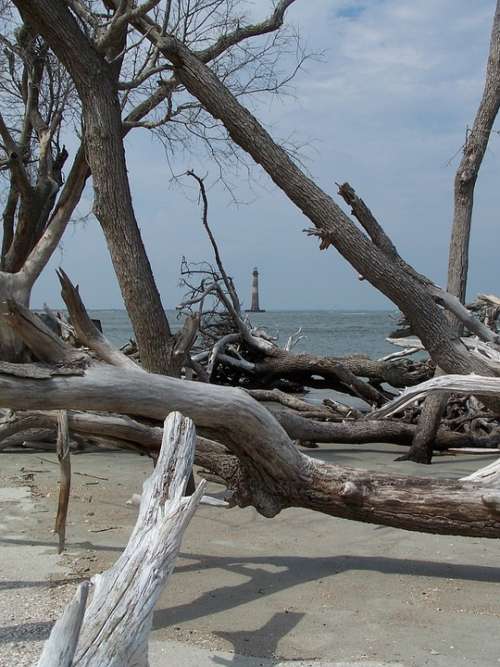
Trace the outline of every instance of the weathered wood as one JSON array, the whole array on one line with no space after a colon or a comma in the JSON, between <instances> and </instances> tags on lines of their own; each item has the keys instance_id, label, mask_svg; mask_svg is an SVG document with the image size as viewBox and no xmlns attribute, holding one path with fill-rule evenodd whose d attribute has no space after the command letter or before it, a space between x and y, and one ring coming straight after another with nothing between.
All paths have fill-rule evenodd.
<instances>
[{"instance_id":1,"label":"weathered wood","mask_svg":"<svg viewBox=\"0 0 500 667\"><path fill-rule=\"evenodd\" d=\"M325 247L331 244L350 262L355 269L396 304L405 314L431 354L435 362L447 372L477 372L487 375L490 369L481 361L470 356L460 342L454 338L444 314L425 285L399 263L394 261L365 234L361 231L333 200L299 169L283 148L276 144L269 134L249 111L245 109L210 69L187 48L172 36L166 34L149 17L133 17L131 22L174 66L179 79L189 92L198 99L209 113L222 122L233 140L259 163L273 180L312 222Z\"/></svg>"},{"instance_id":2,"label":"weathered wood","mask_svg":"<svg viewBox=\"0 0 500 667\"><path fill-rule=\"evenodd\" d=\"M415 425L397 421L364 419L340 423L317 421L303 417L308 413L285 410L272 403L263 403L285 430L292 440L356 445L361 443L384 442L406 446L410 445L416 429ZM125 415L90 412L67 411L70 430L74 436L99 438L103 441L142 451L155 458L161 444L163 431L160 426L133 419ZM17 445L34 446L32 439L50 440L57 427L57 412L45 411L19 411L10 421L0 425L0 449ZM493 451L500 443L500 433L494 433L488 436L476 436L466 433L459 433L445 429L439 429L434 445L436 450L473 448L475 452L481 449ZM213 454L216 443L198 434L195 461L198 465L206 465L207 456ZM50 450L50 442L45 442L43 446ZM221 453L229 453L220 444Z\"/></svg>"},{"instance_id":3,"label":"weathered wood","mask_svg":"<svg viewBox=\"0 0 500 667\"><path fill-rule=\"evenodd\" d=\"M103 334L88 315L79 294L78 287L73 286L66 273L60 268L57 273L61 286L61 294L70 314L72 324L81 343L92 349L105 361L113 365L125 368L138 369L142 368L128 356L124 354L109 343Z\"/></svg>"},{"instance_id":4,"label":"weathered wood","mask_svg":"<svg viewBox=\"0 0 500 667\"><path fill-rule=\"evenodd\" d=\"M118 67L113 67L90 41L65 3L45 1L34 3L23 0L15 0L15 4L25 20L39 31L72 78L80 98L84 131L85 155L92 173L95 197L93 210L102 227L120 287L141 353L143 367L153 372L180 374L180 367L173 368L172 349L173 337L144 246L134 211L128 178L123 144L121 111L117 86ZM118 44L125 43L127 28L122 24L122 31L116 38ZM164 342L157 346L158 338Z\"/></svg>"},{"instance_id":5,"label":"weathered wood","mask_svg":"<svg viewBox=\"0 0 500 667\"><path fill-rule=\"evenodd\" d=\"M500 393L500 377L485 377L474 374L466 375L460 375L448 374L435 377L414 387L409 387L398 396L386 405L373 412L373 415L379 418L387 417L402 409L413 402L430 394L439 392L465 394L466 395L471 394L483 397L497 397Z\"/></svg>"},{"instance_id":6,"label":"weathered wood","mask_svg":"<svg viewBox=\"0 0 500 667\"><path fill-rule=\"evenodd\" d=\"M165 421L161 452L153 474L144 484L139 514L135 527L124 551L112 568L93 577L93 597L85 612L73 661L62 663L55 661L69 632L75 638L80 619L81 603L77 614L65 612L65 620L55 626L44 648L44 662L40 661L38 667L53 667L60 664L89 667L148 667L148 639L152 624L153 611L159 596L173 570L183 534L202 497L205 482L200 483L193 496L185 497L185 488L193 462L195 435L193 423L178 413L172 413Z\"/></svg>"},{"instance_id":7,"label":"weathered wood","mask_svg":"<svg viewBox=\"0 0 500 667\"><path fill-rule=\"evenodd\" d=\"M56 363L79 367L86 358L85 354L68 345L61 339L35 315L28 308L12 300L3 303L3 317L11 328L25 343L40 361Z\"/></svg>"},{"instance_id":8,"label":"weathered wood","mask_svg":"<svg viewBox=\"0 0 500 667\"><path fill-rule=\"evenodd\" d=\"M51 632L49 639L45 642L42 653L36 667L73 667L75 661L73 661L80 634L81 626L83 621L89 588L89 582L82 582L78 587L76 592L71 602L67 605L61 618L57 620Z\"/></svg>"},{"instance_id":9,"label":"weathered wood","mask_svg":"<svg viewBox=\"0 0 500 667\"><path fill-rule=\"evenodd\" d=\"M312 404L302 400L292 395L276 389L269 390L261 389L246 390L248 394L257 400L263 402L275 402L302 413L310 413L314 411L321 412L326 416L334 417L336 410L334 407L330 408L324 406L322 411L321 406Z\"/></svg>"},{"instance_id":10,"label":"weathered wood","mask_svg":"<svg viewBox=\"0 0 500 667\"><path fill-rule=\"evenodd\" d=\"M415 424L406 423L398 420L376 419L370 414L361 419L351 420L341 423L318 421L305 418L302 413L285 409L278 405L270 403L264 403L265 407L269 410L293 440L309 440L319 443L355 444L380 442L391 443L406 446L410 445L417 429ZM437 450L444 450L454 447L481 447L485 448L494 447L500 444L500 434L496 433L486 436L475 436L471 434L461 433L442 428L438 430L433 446Z\"/></svg>"},{"instance_id":11,"label":"weathered wood","mask_svg":"<svg viewBox=\"0 0 500 667\"><path fill-rule=\"evenodd\" d=\"M73 408L119 412L158 419L171 410L178 410L191 417L205 432L226 445L235 456L222 455L222 464L211 471L225 479L233 494L233 502L241 506L254 505L263 516L273 517L285 507L299 506L346 518L420 531L493 537L500 537L500 521L482 501L481 485L447 480L433 480L349 469L312 459L297 449L279 424L265 408L241 390L191 382L108 366L90 366L83 377L55 378L45 381L0 376L0 404L14 408L55 409ZM346 503L340 492L346 481L353 481L360 490L362 502ZM46 382L45 391L39 391L39 382ZM494 387L497 392L499 379Z\"/></svg>"},{"instance_id":12,"label":"weathered wood","mask_svg":"<svg viewBox=\"0 0 500 667\"><path fill-rule=\"evenodd\" d=\"M500 458L492 463L484 467L465 477L461 478L464 481L478 482L485 486L491 486L497 489L500 488Z\"/></svg>"},{"instance_id":13,"label":"weathered wood","mask_svg":"<svg viewBox=\"0 0 500 667\"><path fill-rule=\"evenodd\" d=\"M60 554L65 550L66 522L69 503L71 484L71 471L70 446L67 411L61 411L58 415L58 432L56 450L60 468L60 481L57 512L55 522L54 532L58 535L58 553Z\"/></svg>"},{"instance_id":14,"label":"weathered wood","mask_svg":"<svg viewBox=\"0 0 500 667\"><path fill-rule=\"evenodd\" d=\"M0 361L0 373L20 377L27 377L35 379L47 379L55 375L69 375L80 374L84 373L81 369L69 367L62 367L58 368L54 367L50 367L42 364L30 363L25 363L21 364L4 361Z\"/></svg>"},{"instance_id":15,"label":"weathered wood","mask_svg":"<svg viewBox=\"0 0 500 667\"><path fill-rule=\"evenodd\" d=\"M475 185L481 164L487 148L491 132L500 107L500 2L497 2L492 25L489 53L484 87L480 104L475 117L473 127L467 134L462 158L456 173L454 187L454 210L448 271L448 289L463 301L465 297L467 280L469 246Z\"/></svg>"}]
</instances>

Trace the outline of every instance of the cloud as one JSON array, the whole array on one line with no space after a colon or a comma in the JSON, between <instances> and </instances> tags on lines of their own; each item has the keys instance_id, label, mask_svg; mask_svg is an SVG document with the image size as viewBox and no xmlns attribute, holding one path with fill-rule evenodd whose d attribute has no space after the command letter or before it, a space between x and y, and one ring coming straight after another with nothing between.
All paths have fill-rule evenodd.
<instances>
[{"instance_id":1,"label":"cloud","mask_svg":"<svg viewBox=\"0 0 500 667\"><path fill-rule=\"evenodd\" d=\"M289 11L287 20L300 30L304 43L312 50L325 52L320 61L309 61L296 78L294 95L280 99L264 98L255 108L258 116L279 140L289 137L306 144L306 166L321 186L335 194L335 181L349 180L371 207L404 255L419 269L442 283L445 279L452 208L453 177L467 125L472 123L482 90L494 4L491 0L379 0L372 2L341 0L297 1ZM234 276L244 297L248 295L252 266L259 265L264 308L348 308L387 307L387 301L365 282L360 283L352 269L333 251L319 253L315 243L300 231L309 223L257 167L253 170L254 186L249 186L244 169L231 177L239 199L253 203L236 208L220 183L210 190L210 219L221 245L227 267ZM180 258L184 254L195 260L206 259L211 251L202 231L195 191L171 185L164 151L142 130L127 139L127 157L137 216L165 304L172 307L180 298L176 285ZM500 162L500 137L494 134L478 181L471 252L470 291L499 291L496 248L498 209L497 185ZM119 293L100 229L95 223L64 238L64 266L79 283L89 305L96 307L121 306ZM212 161L180 154L171 157L179 174L194 164L214 182L218 169ZM53 274L47 271L34 291L34 303L60 303ZM273 3L262 0L246 4L251 18L267 15Z\"/></svg>"}]
</instances>

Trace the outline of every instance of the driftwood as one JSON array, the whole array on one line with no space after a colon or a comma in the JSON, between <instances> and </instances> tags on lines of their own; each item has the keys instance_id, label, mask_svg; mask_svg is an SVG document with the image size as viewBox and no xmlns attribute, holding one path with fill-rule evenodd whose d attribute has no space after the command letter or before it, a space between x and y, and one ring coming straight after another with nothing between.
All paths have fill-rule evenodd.
<instances>
[{"instance_id":1,"label":"driftwood","mask_svg":"<svg viewBox=\"0 0 500 667\"><path fill-rule=\"evenodd\" d=\"M279 347L276 339L261 328L255 328L242 308L234 283L225 270L217 243L208 222L208 201L203 179L188 171L199 183L203 207L202 220L214 253L216 268L206 262L190 265L184 258L181 267L181 282L188 291L178 309L188 318L197 313L199 317L198 341L194 342L192 359L199 367L205 364L203 381L213 381L219 384L240 385L256 388L277 388L285 383L289 386L331 388L360 398L370 405L382 405L387 399L387 394L380 388L384 382L398 388L413 385L431 377L434 368L428 362L403 360L400 352L386 359L373 360L361 355L344 358L318 356L306 353L295 353L291 350L303 337L299 331L290 336L284 347Z\"/></svg>"},{"instance_id":2,"label":"driftwood","mask_svg":"<svg viewBox=\"0 0 500 667\"><path fill-rule=\"evenodd\" d=\"M59 554L63 552L65 546L66 524L70 493L71 483L71 468L68 421L66 411L61 411L58 415L57 455L60 466L60 482L58 504L54 532L57 533L59 539L58 550Z\"/></svg>"},{"instance_id":3,"label":"driftwood","mask_svg":"<svg viewBox=\"0 0 500 667\"><path fill-rule=\"evenodd\" d=\"M37 667L51 667L55 665L59 667L72 667L74 664L73 660L77 647L85 611L89 588L89 582L84 582L79 585L73 598L66 607L62 616L55 624L49 638L45 644L40 658Z\"/></svg>"},{"instance_id":4,"label":"driftwood","mask_svg":"<svg viewBox=\"0 0 500 667\"><path fill-rule=\"evenodd\" d=\"M195 422L228 447L236 457L224 456L222 461L214 461L211 470L225 481L232 493L233 502L243 507L252 504L265 516L273 516L286 507L300 506L338 516L414 530L492 537L500 537L500 519L483 504L481 486L448 480L432 480L353 470L311 459L297 450L284 431L267 410L240 390L188 382L105 366L90 366L83 377L51 380L42 397L33 391L32 381L15 378L0 378L1 403L21 407L63 409L72 406L81 408L119 411L157 419L172 409L180 410L192 417ZM346 494L346 482L352 482L358 491Z\"/></svg>"},{"instance_id":5,"label":"driftwood","mask_svg":"<svg viewBox=\"0 0 500 667\"><path fill-rule=\"evenodd\" d=\"M144 486L138 519L125 550L112 568L94 577L92 581L93 594L91 602L85 610L87 584L82 584L62 617L56 624L44 648L37 667L71 666L90 667L148 667L148 641L155 604L173 569L183 534L202 496L204 481L191 497L184 496L185 488L190 472L194 453L195 431L192 422L178 413L172 413L165 421L162 449L155 470Z\"/></svg>"},{"instance_id":6,"label":"driftwood","mask_svg":"<svg viewBox=\"0 0 500 667\"><path fill-rule=\"evenodd\" d=\"M230 452L220 451L206 454L203 464L211 473L224 481L231 493L231 503L244 507L252 504L264 516L271 517L290 506L303 507L345 518L419 531L489 537L500 537L500 515L492 500L497 490L482 486L481 482L429 479L355 470L313 459L299 451L270 412L242 390L174 379L88 360L84 375L45 380L0 376L0 405L14 409L78 409L116 412L160 420L170 411L177 410L190 417L203 432L227 447ZM26 340L37 341L36 324L25 317Z\"/></svg>"},{"instance_id":7,"label":"driftwood","mask_svg":"<svg viewBox=\"0 0 500 667\"><path fill-rule=\"evenodd\" d=\"M285 430L290 439L301 444L305 442L346 444L355 445L365 443L384 442L407 446L411 444L416 429L416 425L392 420L360 419L342 422L320 421L303 417L309 413L284 409L281 404L263 402L265 406ZM79 435L83 445L86 439L94 442L136 450L156 459L162 440L162 427L139 419L134 419L127 415L74 411L69 410L67 416L73 439ZM58 411L34 411L19 410L7 423L0 425L0 449L19 446L34 448L54 449L54 445L48 442L56 431ZM493 450L500 445L500 432L482 436L469 433L459 433L442 428L437 433L434 446L437 451L473 448L478 451ZM197 435L195 462L204 466L207 458L216 451L220 454L228 454L228 450L207 438ZM44 440L43 444L36 443L40 439Z\"/></svg>"},{"instance_id":8,"label":"driftwood","mask_svg":"<svg viewBox=\"0 0 500 667\"><path fill-rule=\"evenodd\" d=\"M401 409L415 401L429 394L441 392L462 394L469 395L473 394L482 397L495 397L499 395L500 391L500 377L485 377L474 374L466 375L449 375L437 376L421 384L407 389L399 396L383 407L375 411L374 415L380 417L386 417Z\"/></svg>"}]
</instances>

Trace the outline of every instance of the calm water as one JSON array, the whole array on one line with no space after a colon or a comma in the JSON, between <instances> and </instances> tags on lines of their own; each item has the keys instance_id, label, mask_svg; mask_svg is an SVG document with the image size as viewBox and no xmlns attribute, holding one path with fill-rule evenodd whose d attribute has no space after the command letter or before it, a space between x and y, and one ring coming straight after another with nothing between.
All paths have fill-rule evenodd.
<instances>
[{"instance_id":1,"label":"calm water","mask_svg":"<svg viewBox=\"0 0 500 667\"><path fill-rule=\"evenodd\" d=\"M395 327L396 312L390 311L270 311L251 315L251 320L254 324L266 327L270 334L279 336L279 344L284 345L290 335L300 327L305 338L293 349L297 352L304 351L320 355L343 356L355 353L365 353L372 357L379 357L397 350L384 340ZM126 312L121 310L90 310L92 316L100 319L106 336L117 346L124 345L133 334ZM176 311L168 311L169 322L176 331L180 326Z\"/></svg>"},{"instance_id":2,"label":"calm water","mask_svg":"<svg viewBox=\"0 0 500 667\"><path fill-rule=\"evenodd\" d=\"M356 353L364 353L375 359L398 349L384 340L395 327L397 311L270 311L249 316L253 324L266 327L269 333L278 337L279 344L283 346L290 335L300 327L305 338L294 348L295 352L303 351L318 355L343 356ZM100 319L106 336L117 346L121 346L133 336L132 327L125 311L121 310L94 310L89 312L91 316ZM358 399L332 390L309 389L307 399L314 403L320 403L323 398L329 397L360 408L366 408L366 404ZM181 324L176 311L167 311L171 328L175 331L179 329Z\"/></svg>"}]
</instances>

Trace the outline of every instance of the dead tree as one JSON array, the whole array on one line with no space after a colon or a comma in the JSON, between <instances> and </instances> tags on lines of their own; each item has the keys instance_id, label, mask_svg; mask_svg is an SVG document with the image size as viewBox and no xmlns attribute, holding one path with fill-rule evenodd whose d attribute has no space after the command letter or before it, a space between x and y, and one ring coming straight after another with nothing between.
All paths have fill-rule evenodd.
<instances>
[{"instance_id":1,"label":"dead tree","mask_svg":"<svg viewBox=\"0 0 500 667\"><path fill-rule=\"evenodd\" d=\"M447 290L465 304L469 256L469 245L471 229L475 185L490 136L500 105L500 2L497 2L493 22L484 90L472 129L467 131L462 158L456 173L454 187L454 210L449 253ZM446 396L430 396L425 401L414 442L407 455L403 458L423 463L431 463L434 438L446 406ZM458 336L463 334L463 321L450 314L451 326Z\"/></svg>"},{"instance_id":2,"label":"dead tree","mask_svg":"<svg viewBox=\"0 0 500 667\"><path fill-rule=\"evenodd\" d=\"M250 112L242 106L211 70L184 45L171 35L164 34L149 16L130 16L130 23L149 41L153 42L175 68L177 76L187 89L214 117L222 122L234 141L265 169L271 178L314 224L314 234L320 237L323 249L333 245L353 266L356 270L399 307L405 314L437 365L447 372L494 374L494 370L483 360L470 354L460 340L455 338L442 308L451 309L462 318L471 316L457 299L440 289L408 266L400 256L378 223L371 218L360 218L363 233L332 199L304 174L283 149L278 146Z\"/></svg>"},{"instance_id":3,"label":"dead tree","mask_svg":"<svg viewBox=\"0 0 500 667\"><path fill-rule=\"evenodd\" d=\"M123 147L123 137L131 128L146 128L171 141L178 128L188 128L184 135L203 134L203 111L198 104L174 104L175 94L183 89L169 64L160 61L157 47L149 47L143 39L128 44L128 11L138 16L154 6L166 29L175 29L179 38L195 47L199 41L204 47L197 52L204 62L214 61L221 74L235 69L249 74L233 78L236 90L247 93L278 90L283 82L274 78L273 83L263 84L263 77L269 76L283 40L279 37L254 50L248 45L241 47L236 55L233 48L246 38L278 32L283 23L283 15L291 1L281 3L269 18L242 31L237 17L225 11L225 3L196 3L167 2L161 13L158 1L133 10L126 2L115 16L109 13L113 5L105 2L108 13L92 12L92 7L77 0L70 3L54 0L36 4L21 1L15 3L29 29L41 35L68 71L76 86L82 107L85 147L77 154L81 159L72 204L60 213L67 223L91 170L95 190L94 213L102 224L124 299L141 353L142 362L149 370L179 375L184 359L183 348L170 329L141 239L131 200ZM164 126L175 120L175 129L165 131ZM207 128L205 140L210 149L210 134ZM22 300L17 293L4 295Z\"/></svg>"},{"instance_id":4,"label":"dead tree","mask_svg":"<svg viewBox=\"0 0 500 667\"><path fill-rule=\"evenodd\" d=\"M0 301L12 298L28 306L33 285L56 247L83 189L80 178L84 162L81 150L77 155L63 185L63 171L68 154L61 140L65 116L71 122L76 104L72 82L41 36L25 24L18 25L16 30L10 32L7 28L13 16L1 16L2 65L1 86L0 142L1 146L0 167L3 178L3 238L0 265ZM9 328L0 325L0 358L7 361L22 360L24 350Z\"/></svg>"},{"instance_id":5,"label":"dead tree","mask_svg":"<svg viewBox=\"0 0 500 667\"><path fill-rule=\"evenodd\" d=\"M379 360L372 360L359 355L345 358L321 357L305 353L297 354L291 351L301 335L292 335L284 347L278 346L277 339L262 329L253 325L247 313L243 312L234 282L225 269L217 242L208 222L208 198L203 180L193 172L188 173L199 183L202 206L202 221L213 250L216 268L206 262L190 265L184 258L181 267L181 283L188 291L178 309L185 316L199 315L199 331L193 357L199 367L203 365L207 381L257 388L268 387L301 388L305 386L334 389L361 398L369 405L382 405L387 399L387 392L381 388L382 382L396 387L404 387L418 383L431 376L432 368L428 363L408 361L398 357Z\"/></svg>"},{"instance_id":6,"label":"dead tree","mask_svg":"<svg viewBox=\"0 0 500 667\"><path fill-rule=\"evenodd\" d=\"M282 148L276 145L268 134L206 65L206 52L194 53L177 37L170 34L146 15L149 5L145 5L139 10L131 6L110 2L115 11L113 29L130 22L139 31L174 68L177 83L182 84L211 115L220 119L234 141L264 167L278 185L315 225L314 234L320 237L322 248L333 244L355 268L400 307L436 363L446 370L468 373L474 371L487 375L497 372L485 357L469 351L461 340L455 338L443 310L447 309L460 317L469 329L490 343L498 345L498 335L478 323L456 298L440 289L405 263L366 206L352 191L352 208L364 232L340 209L332 199L305 176ZM74 44L68 46L64 41L71 34L61 30L72 17L58 0L40 2L36 7L20 0L16 3L37 20L48 42L62 40L68 61L77 57ZM236 30L223 44L239 43L254 34L249 27ZM82 87L91 64L77 65ZM278 4L281 19L289 3ZM119 154L120 175L124 175L123 155ZM107 214L112 215L109 206L117 204L111 200L105 203ZM95 64L103 56L98 53L90 59ZM267 347L262 336L256 347ZM74 33L75 25L67 23ZM498 409L496 400L491 406ZM48 10L41 16L43 7Z\"/></svg>"},{"instance_id":7,"label":"dead tree","mask_svg":"<svg viewBox=\"0 0 500 667\"><path fill-rule=\"evenodd\" d=\"M191 497L184 494L194 454L195 432L192 422L178 413L171 413L166 420L161 451L154 472L145 483L137 522L125 550L112 568L94 577L91 583L93 594L90 603L86 605L89 585L86 581L80 585L73 599L66 608L62 618L56 622L38 663L38 667L70 667L75 664L84 667L148 667L148 642L155 605L173 570L183 534L201 499L204 486L203 481Z\"/></svg>"},{"instance_id":8,"label":"dead tree","mask_svg":"<svg viewBox=\"0 0 500 667\"><path fill-rule=\"evenodd\" d=\"M488 537L500 537L500 515L494 501L499 488L484 481L433 480L348 469L313 459L300 452L270 412L242 390L174 379L165 376L148 374L143 370L94 361L81 350L72 349L21 306L10 303L8 320L39 360L45 361L45 373L34 366L31 378L25 368L23 377L15 376L15 364L0 376L0 405L16 409L80 409L119 413L161 421L168 412L177 410L190 417L201 432L217 442L198 454L199 462L227 486L231 493L231 503L244 507L252 504L265 517L272 517L287 507L298 506L345 518L420 531ZM95 340L94 331L80 331L80 338ZM111 359L111 349L101 345L100 356ZM489 382L498 388L498 379ZM54 374L48 373L55 363Z\"/></svg>"}]
</instances>

